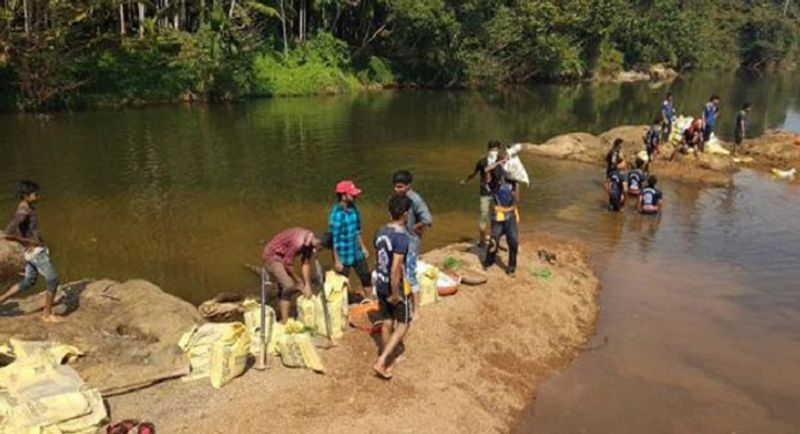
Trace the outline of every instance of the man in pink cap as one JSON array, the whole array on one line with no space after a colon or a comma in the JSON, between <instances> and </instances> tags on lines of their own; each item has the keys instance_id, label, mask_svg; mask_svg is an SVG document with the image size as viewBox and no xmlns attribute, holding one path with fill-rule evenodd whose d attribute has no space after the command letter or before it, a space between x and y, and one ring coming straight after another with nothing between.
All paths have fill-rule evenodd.
<instances>
[{"instance_id":1,"label":"man in pink cap","mask_svg":"<svg viewBox=\"0 0 800 434\"><path fill-rule=\"evenodd\" d=\"M279 290L279 307L280 321L285 323L288 318L291 301L295 293L301 291L304 297L312 297L311 287L312 263L315 251L320 245L320 240L309 230L297 227L286 230L276 235L265 247L262 255L265 266L273 281L277 283ZM301 271L302 279L297 277L293 271L294 259L299 256L301 260Z\"/></svg>"},{"instance_id":2,"label":"man in pink cap","mask_svg":"<svg viewBox=\"0 0 800 434\"><path fill-rule=\"evenodd\" d=\"M363 241L360 215L355 203L356 198L361 194L361 190L350 180L344 180L336 184L335 191L337 198L337 202L333 207L329 215L329 229L331 237L334 260L334 269L339 273L348 277L351 269L355 270L361 284L361 290L359 294L362 298L372 296L372 283L371 274L366 261L369 255L367 248Z\"/></svg>"}]
</instances>

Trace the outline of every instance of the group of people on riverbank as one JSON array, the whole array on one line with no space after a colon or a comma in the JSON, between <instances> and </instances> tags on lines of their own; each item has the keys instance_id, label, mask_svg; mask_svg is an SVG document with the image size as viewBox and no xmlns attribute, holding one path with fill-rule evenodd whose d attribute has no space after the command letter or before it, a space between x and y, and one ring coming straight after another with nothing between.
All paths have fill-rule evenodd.
<instances>
[{"instance_id":1,"label":"group of people on riverbank","mask_svg":"<svg viewBox=\"0 0 800 434\"><path fill-rule=\"evenodd\" d=\"M312 262L318 249L327 248L332 250L333 270L347 277L354 271L360 283L353 300L377 298L382 331L380 354L374 366L375 373L384 378L392 378L391 356L403 341L419 304L419 285L416 275L417 262L423 234L434 222L426 201L413 189L413 176L408 170L400 170L392 176L393 190L387 202L389 221L378 230L372 241L375 257L374 271L368 264L370 250L364 240L361 215L355 201L363 192L352 180L342 180L336 184L334 190L336 200L328 216L328 229L318 236L306 228L292 228L279 233L266 244L263 251L264 266L279 289L279 320L286 322L289 317L291 301L298 291L308 298L312 295ZM300 258L301 278L294 274L294 258Z\"/></svg>"},{"instance_id":2,"label":"group of people on riverbank","mask_svg":"<svg viewBox=\"0 0 800 434\"><path fill-rule=\"evenodd\" d=\"M644 152L636 155L633 167L625 174L624 170L631 166L622 154L623 139L616 139L606 156L606 179L604 187L608 196L609 210L616 212L623 211L627 196L633 197L637 201L636 208L639 213L647 215L658 215L664 205L662 192L657 188L658 178L653 172L653 164L660 153L661 144L669 141L675 127L676 114L673 93L666 94L659 113L655 118L642 139L644 144ZM693 120L683 131L679 131L679 140L668 160L672 162L679 153L704 153L707 145L712 139L720 111L720 97L712 94L709 100L704 106L701 115ZM731 151L734 155L740 150L746 136L749 123L749 114L753 105L746 101L736 116L733 147Z\"/></svg>"}]
</instances>

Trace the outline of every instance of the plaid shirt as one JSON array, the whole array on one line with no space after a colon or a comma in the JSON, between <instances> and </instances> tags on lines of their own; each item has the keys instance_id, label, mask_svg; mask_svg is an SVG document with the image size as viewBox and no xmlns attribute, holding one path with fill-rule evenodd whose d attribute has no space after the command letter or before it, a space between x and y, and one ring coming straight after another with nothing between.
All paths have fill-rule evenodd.
<instances>
[{"instance_id":1,"label":"plaid shirt","mask_svg":"<svg viewBox=\"0 0 800 434\"><path fill-rule=\"evenodd\" d=\"M338 202L333 208L329 216L329 229L332 235L333 247L339 258L343 266L351 266L365 258L359 241L361 230L360 214L353 203L346 209L342 208Z\"/></svg>"}]
</instances>

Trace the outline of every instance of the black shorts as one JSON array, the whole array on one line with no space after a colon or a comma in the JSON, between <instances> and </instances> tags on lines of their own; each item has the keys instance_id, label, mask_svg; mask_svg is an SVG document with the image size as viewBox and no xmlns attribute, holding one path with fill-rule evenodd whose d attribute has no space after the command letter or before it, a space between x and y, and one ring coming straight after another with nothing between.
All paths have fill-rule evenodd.
<instances>
[{"instance_id":1,"label":"black shorts","mask_svg":"<svg viewBox=\"0 0 800 434\"><path fill-rule=\"evenodd\" d=\"M378 294L378 298L380 307L379 314L379 318L384 321L391 320L401 323L409 323L413 318L413 305L407 296L401 296L397 304L392 304L389 300L390 296L386 295Z\"/></svg>"},{"instance_id":2,"label":"black shorts","mask_svg":"<svg viewBox=\"0 0 800 434\"><path fill-rule=\"evenodd\" d=\"M355 270L356 273L363 288L364 287L372 287L372 282L371 273L365 259L362 259L349 266L345 266L341 274L346 277L349 277L351 270Z\"/></svg>"}]
</instances>

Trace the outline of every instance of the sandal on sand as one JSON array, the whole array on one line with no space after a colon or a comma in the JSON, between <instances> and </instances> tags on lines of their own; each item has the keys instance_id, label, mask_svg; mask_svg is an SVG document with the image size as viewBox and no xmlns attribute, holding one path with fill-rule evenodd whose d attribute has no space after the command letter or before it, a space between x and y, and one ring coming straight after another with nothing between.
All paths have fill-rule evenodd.
<instances>
[{"instance_id":1,"label":"sandal on sand","mask_svg":"<svg viewBox=\"0 0 800 434\"><path fill-rule=\"evenodd\" d=\"M138 421L129 419L120 422L116 424L107 426L106 433L109 434L128 434L132 429L138 425Z\"/></svg>"},{"instance_id":2,"label":"sandal on sand","mask_svg":"<svg viewBox=\"0 0 800 434\"><path fill-rule=\"evenodd\" d=\"M154 424L153 424L149 422L144 422L139 425L137 432L137 434L154 434L156 433Z\"/></svg>"}]
</instances>

